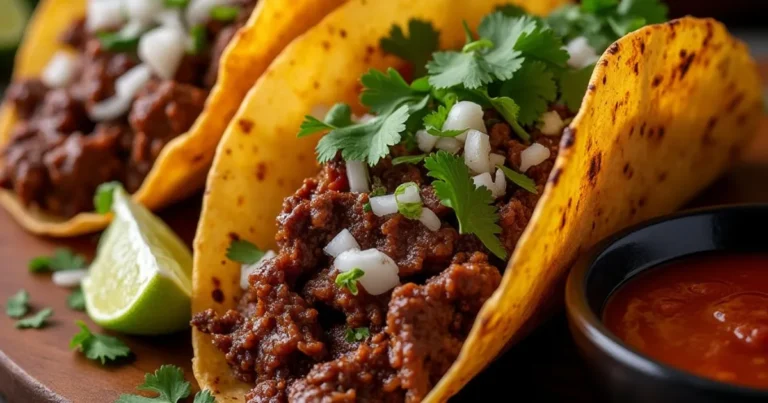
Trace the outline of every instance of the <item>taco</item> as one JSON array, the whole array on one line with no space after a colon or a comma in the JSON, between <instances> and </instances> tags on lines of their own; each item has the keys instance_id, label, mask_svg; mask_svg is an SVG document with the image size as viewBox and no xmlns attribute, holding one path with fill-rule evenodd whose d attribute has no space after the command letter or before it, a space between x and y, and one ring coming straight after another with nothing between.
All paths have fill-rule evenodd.
<instances>
[{"instance_id":1,"label":"taco","mask_svg":"<svg viewBox=\"0 0 768 403\"><path fill-rule=\"evenodd\" d=\"M195 245L193 284L193 369L199 384L224 401L445 401L536 321L579 251L618 228L675 209L720 174L756 131L762 104L757 70L746 49L715 20L686 18L663 23L666 7L655 2L586 2L552 11L557 3L520 2L527 10L494 1L425 0L419 1L360 1L346 3L287 47L254 86L224 135L210 173Z\"/></svg>"},{"instance_id":2,"label":"taco","mask_svg":"<svg viewBox=\"0 0 768 403\"><path fill-rule=\"evenodd\" d=\"M340 0L300 1L270 0L97 0L58 1L50 0L40 3L17 56L13 81L7 92L0 119L0 203L30 232L58 236L70 236L101 229L109 218L92 213L94 191L100 183L119 180L142 203L155 210L201 189L219 138L249 88L284 46L344 1Z\"/></svg>"}]
</instances>

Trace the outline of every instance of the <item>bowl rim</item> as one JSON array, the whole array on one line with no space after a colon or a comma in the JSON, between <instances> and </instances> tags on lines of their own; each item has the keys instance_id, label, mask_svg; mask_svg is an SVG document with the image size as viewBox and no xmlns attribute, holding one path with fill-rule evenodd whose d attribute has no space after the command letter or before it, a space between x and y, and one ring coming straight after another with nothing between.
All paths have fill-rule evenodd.
<instances>
[{"instance_id":1,"label":"bowl rim","mask_svg":"<svg viewBox=\"0 0 768 403\"><path fill-rule=\"evenodd\" d=\"M587 280L594 269L594 262L608 247L622 239L643 229L680 219L696 216L716 216L732 211L768 211L768 203L740 203L693 208L639 222L604 238L577 258L567 279L565 294L566 310L572 332L580 331L589 342L602 353L611 357L620 363L651 378L660 380L664 379L680 385L685 385L701 390L753 398L768 399L768 389L761 389L719 381L703 377L669 365L648 356L628 345L606 327L589 305L586 290ZM635 276L642 271L634 271L631 277ZM612 293L605 298L604 304Z\"/></svg>"}]
</instances>

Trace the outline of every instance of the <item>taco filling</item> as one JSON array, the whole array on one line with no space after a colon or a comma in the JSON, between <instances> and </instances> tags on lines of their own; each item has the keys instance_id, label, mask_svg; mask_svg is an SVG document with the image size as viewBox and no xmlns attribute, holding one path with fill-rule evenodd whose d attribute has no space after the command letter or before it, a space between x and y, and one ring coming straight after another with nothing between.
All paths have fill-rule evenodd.
<instances>
[{"instance_id":1,"label":"taco filling","mask_svg":"<svg viewBox=\"0 0 768 403\"><path fill-rule=\"evenodd\" d=\"M20 79L9 87L6 97L14 105L18 118L8 143L2 151L0 170L0 186L13 192L26 207L35 206L57 216L68 217L93 209L92 198L97 185L109 181L121 181L130 193L138 189L164 146L171 140L189 129L202 111L209 91L215 83L222 53L239 28L246 22L257 0L149 0L137 1L89 0L87 16L72 23L58 39L67 47L53 55L40 77Z\"/></svg>"},{"instance_id":2,"label":"taco filling","mask_svg":"<svg viewBox=\"0 0 768 403\"><path fill-rule=\"evenodd\" d=\"M219 315L212 309L195 314L191 324L211 336L213 344L222 352L236 377L255 386L245 398L249 401L421 401L455 361L481 307L499 285L506 263L528 223L551 172L566 125L578 109L599 50L611 41L596 45L580 31L579 18L566 21L565 13L587 13L574 5L544 20L526 15L519 8L507 7L484 18L475 35L465 24L466 44L461 50L435 52L439 34L427 22L412 20L408 27L421 35L406 37L400 27L393 27L391 36L381 40L382 48L411 62L407 71L417 78L408 82L401 71L370 71L363 76L361 101L371 113L356 118L347 104L334 104L322 120L307 115L298 136L325 132L316 149L322 168L317 176L305 180L301 188L285 200L277 222L277 251L262 252L245 240L233 239L226 257L243 263L241 285L245 290L237 309Z\"/></svg>"}]
</instances>

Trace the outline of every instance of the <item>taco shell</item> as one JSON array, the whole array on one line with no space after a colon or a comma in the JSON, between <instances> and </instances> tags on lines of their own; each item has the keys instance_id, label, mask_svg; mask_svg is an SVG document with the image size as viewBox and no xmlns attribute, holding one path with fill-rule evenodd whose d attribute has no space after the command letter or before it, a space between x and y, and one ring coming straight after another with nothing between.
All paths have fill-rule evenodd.
<instances>
[{"instance_id":1,"label":"taco shell","mask_svg":"<svg viewBox=\"0 0 768 403\"><path fill-rule=\"evenodd\" d=\"M425 401L445 401L492 361L525 325L535 324L538 312L562 280L577 254L603 237L623 227L649 217L673 211L717 177L735 159L757 128L762 109L759 76L745 45L730 36L723 25L711 19L685 18L635 31L612 45L598 62L579 113L564 135L560 152L546 188L504 274L502 283L480 312L457 360ZM314 155L315 141L295 138L302 119L318 107L346 101L360 110L358 77L370 68L401 67L401 62L381 53L377 44L394 23L404 27L411 18L428 19L440 32L441 48L461 46L464 33L455 29L464 18L473 27L500 2L446 0L373 2L357 0L341 7L285 49L251 90L227 128L208 177L207 190L195 245L192 312L211 308L221 314L236 307L240 292L240 265L224 258L232 238L241 237L265 249L275 248L275 220L283 200L318 170ZM211 388L218 400L241 401L252 386L238 381L209 337L193 328L194 372L201 388ZM534 13L545 14L561 2L520 1ZM214 292L225 295L217 303L212 296Z\"/></svg>"},{"instance_id":2,"label":"taco shell","mask_svg":"<svg viewBox=\"0 0 768 403\"><path fill-rule=\"evenodd\" d=\"M260 0L246 24L230 42L222 57L217 82L209 95L204 109L189 131L175 138L165 146L140 188L134 195L134 199L152 209L158 209L191 195L202 187L217 144L227 125L248 90L278 53L293 39L318 22L325 15L342 4L345 0ZM14 79L40 76L52 55L64 48L57 39L72 21L85 15L87 0L60 1L44 0L39 5L29 25L15 61ZM0 189L0 202L23 227L33 233L58 237L73 236L102 229L109 223L109 217L91 213L83 213L69 219L54 216L38 209L29 209L22 205L12 192ZM0 113L0 147L8 143L17 118L13 107L5 102Z\"/></svg>"}]
</instances>

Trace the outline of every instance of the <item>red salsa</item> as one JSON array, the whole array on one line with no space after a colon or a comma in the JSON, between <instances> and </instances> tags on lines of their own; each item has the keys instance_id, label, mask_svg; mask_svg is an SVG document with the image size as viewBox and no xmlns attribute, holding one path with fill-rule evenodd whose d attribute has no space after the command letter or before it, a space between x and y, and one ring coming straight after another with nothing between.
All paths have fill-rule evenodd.
<instances>
[{"instance_id":1,"label":"red salsa","mask_svg":"<svg viewBox=\"0 0 768 403\"><path fill-rule=\"evenodd\" d=\"M653 269L639 275L620 287L609 300L603 312L603 321L610 330L632 347L657 360L704 377L730 383L759 388L768 388L768 255L716 255L691 258L671 263L662 269Z\"/></svg>"}]
</instances>

